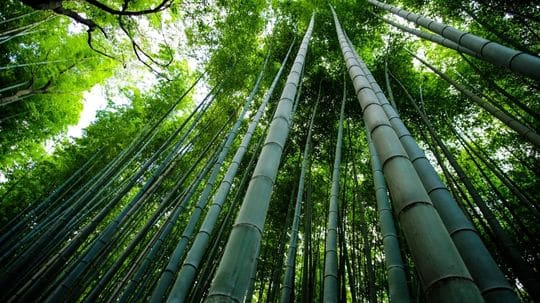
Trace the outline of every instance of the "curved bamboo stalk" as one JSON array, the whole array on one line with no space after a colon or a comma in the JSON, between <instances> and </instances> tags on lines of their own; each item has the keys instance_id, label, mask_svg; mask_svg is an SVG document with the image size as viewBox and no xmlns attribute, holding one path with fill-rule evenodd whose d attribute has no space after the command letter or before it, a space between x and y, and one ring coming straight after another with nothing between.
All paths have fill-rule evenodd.
<instances>
[{"instance_id":1,"label":"curved bamboo stalk","mask_svg":"<svg viewBox=\"0 0 540 303\"><path fill-rule=\"evenodd\" d=\"M414 13L409 12L403 9L382 3L376 0L368 0L368 2L376 6L384 9L403 18L432 31L480 55L482 59L495 65L502 66L537 80L540 80L540 58L521 51L517 51L513 49L477 36L469 33L464 32L452 27Z\"/></svg>"},{"instance_id":2,"label":"curved bamboo stalk","mask_svg":"<svg viewBox=\"0 0 540 303\"><path fill-rule=\"evenodd\" d=\"M259 251L262 232L272 192L272 187L278 170L283 147L287 138L291 121L291 114L295 95L297 91L297 87L314 24L314 16L312 16L310 23L302 42L291 71L288 77L275 114L272 121L263 147L234 226L232 230L210 289L206 302L237 302L243 300L247 290L251 276Z\"/></svg>"},{"instance_id":3,"label":"curved bamboo stalk","mask_svg":"<svg viewBox=\"0 0 540 303\"><path fill-rule=\"evenodd\" d=\"M365 121L381 160L384 174L387 179L389 189L395 203L394 209L402 226L420 275L426 296L430 300L434 302L483 302L480 292L474 283L448 233L441 219L435 209L419 177L401 144L397 135L393 128L359 64L360 60L354 53L346 38L334 11L334 19L341 49L359 101L363 111Z\"/></svg>"}]
</instances>

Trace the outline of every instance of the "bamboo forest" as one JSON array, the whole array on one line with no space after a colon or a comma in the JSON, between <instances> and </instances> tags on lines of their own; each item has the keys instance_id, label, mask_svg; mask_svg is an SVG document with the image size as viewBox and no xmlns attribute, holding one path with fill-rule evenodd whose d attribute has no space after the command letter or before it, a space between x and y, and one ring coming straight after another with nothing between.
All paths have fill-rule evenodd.
<instances>
[{"instance_id":1,"label":"bamboo forest","mask_svg":"<svg viewBox=\"0 0 540 303\"><path fill-rule=\"evenodd\" d=\"M0 302L169 302L364 302L368 303L459 302L540 302L540 2L528 0L342 0L1 0L0 5Z\"/></svg>"}]
</instances>

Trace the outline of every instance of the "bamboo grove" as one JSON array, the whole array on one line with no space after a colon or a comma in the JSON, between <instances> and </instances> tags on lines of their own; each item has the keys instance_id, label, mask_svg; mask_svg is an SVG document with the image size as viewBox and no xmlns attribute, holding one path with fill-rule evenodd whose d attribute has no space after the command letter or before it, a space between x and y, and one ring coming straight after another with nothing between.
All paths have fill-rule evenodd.
<instances>
[{"instance_id":1,"label":"bamboo grove","mask_svg":"<svg viewBox=\"0 0 540 303\"><path fill-rule=\"evenodd\" d=\"M538 155L540 144L540 9L533 2L522 5L499 1L401 1L385 3L376 0L354 1L123 1L82 1L6 1L0 13L1 82L0 93L0 231L0 301L10 302L540 302L540 173ZM108 82L108 105L78 139L61 139L60 135L78 116L86 89ZM133 65L153 77L152 85L138 83L123 86ZM57 138L55 151L44 151L40 142ZM203 53L195 68L185 58ZM121 94L130 101L123 105L115 104ZM57 43L66 43L70 47L60 52Z\"/></svg>"}]
</instances>

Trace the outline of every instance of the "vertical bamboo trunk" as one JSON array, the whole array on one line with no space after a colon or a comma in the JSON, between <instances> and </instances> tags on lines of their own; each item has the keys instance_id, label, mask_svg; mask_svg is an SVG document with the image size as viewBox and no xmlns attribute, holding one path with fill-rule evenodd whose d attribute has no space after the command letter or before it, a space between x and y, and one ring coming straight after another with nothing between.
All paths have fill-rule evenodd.
<instances>
[{"instance_id":1,"label":"vertical bamboo trunk","mask_svg":"<svg viewBox=\"0 0 540 303\"><path fill-rule=\"evenodd\" d=\"M292 298L294 298L293 290L295 270L297 242L298 238L298 233L301 211L302 201L304 194L304 185L306 170L309 164L309 153L311 149L311 136L315 117L318 103L316 103L313 110L309 125L303 156L302 164L296 199L293 220L291 236L288 253L287 253L285 274L283 278L283 282L281 290L281 295L280 302L285 303L290 302Z\"/></svg>"},{"instance_id":2,"label":"vertical bamboo trunk","mask_svg":"<svg viewBox=\"0 0 540 303\"><path fill-rule=\"evenodd\" d=\"M137 246L141 244L142 239L146 236L150 228L156 224L159 219L170 206L175 199L173 198L178 190L199 164L201 161L207 154L214 143L217 139L221 132L219 130L203 149L191 166L183 175L169 192L162 200L159 207L143 227L138 231L136 236L131 241L129 245L108 269L106 273L100 278L98 283L85 298L84 302L95 302L99 295L117 272L129 255ZM209 161L213 161L214 157L210 157Z\"/></svg>"},{"instance_id":3,"label":"vertical bamboo trunk","mask_svg":"<svg viewBox=\"0 0 540 303\"><path fill-rule=\"evenodd\" d=\"M512 103L516 105L532 117L537 121L540 121L540 113L534 111L528 106L521 101L516 97L512 95L494 81L491 78L487 73L482 71L477 65L473 63L470 59L463 55L461 55L462 59L467 62L468 65L473 68L473 69L488 86L488 87L493 89L497 91Z\"/></svg>"},{"instance_id":4,"label":"vertical bamboo trunk","mask_svg":"<svg viewBox=\"0 0 540 303\"><path fill-rule=\"evenodd\" d=\"M382 3L376 0L368 0L368 2L376 6L384 9L405 19L430 30L452 41L473 51L481 56L481 58L493 64L506 67L515 72L517 72L540 81L540 58L521 51L517 51L502 45L471 34L463 32L450 26L435 21L417 14L406 11L406 10Z\"/></svg>"},{"instance_id":5,"label":"vertical bamboo trunk","mask_svg":"<svg viewBox=\"0 0 540 303\"><path fill-rule=\"evenodd\" d=\"M334 160L332 178L332 184L329 205L327 228L325 256L324 277L323 285L324 289L323 296L323 302L338 302L338 256L337 251L338 231L338 207L339 185L339 168L341 164L343 131L343 120L346 97L344 87L344 94L342 99L338 127L337 141L336 143Z\"/></svg>"},{"instance_id":6,"label":"vertical bamboo trunk","mask_svg":"<svg viewBox=\"0 0 540 303\"><path fill-rule=\"evenodd\" d=\"M144 185L122 210L103 230L73 267L67 271L67 275L62 280L60 284L46 300L52 302L69 297L73 287L90 266L109 244L124 222L130 218L139 209L141 205L151 193L153 193L163 180L165 176L169 174L174 165L173 162L180 156L184 141L188 133L186 133L173 147L169 152L166 157L159 165L153 173L152 176L145 181ZM159 148L163 151L179 132L178 130ZM157 155L155 153L149 162L144 163L149 165L156 159ZM107 215L109 210L103 209L101 220ZM136 178L132 178L128 188L130 188L135 184ZM119 200L123 194L115 197L113 201ZM144 170L139 170L138 175L144 173ZM203 117L200 114L198 118ZM125 193L127 193L127 187Z\"/></svg>"},{"instance_id":7,"label":"vertical bamboo trunk","mask_svg":"<svg viewBox=\"0 0 540 303\"><path fill-rule=\"evenodd\" d=\"M309 42L313 28L314 16L312 17L290 73L288 77L275 114L271 123L267 137L239 212L229 238L221 261L217 270L207 298L204 302L238 302L243 300L246 295L248 285L259 251L261 236L272 192L272 188L278 169L283 148L290 128L292 107Z\"/></svg>"},{"instance_id":8,"label":"vertical bamboo trunk","mask_svg":"<svg viewBox=\"0 0 540 303\"><path fill-rule=\"evenodd\" d=\"M376 198L377 202L377 209L379 216L379 222L383 239L384 253L389 291L390 302L397 303L405 303L410 302L410 297L407 282L405 267L401 255L399 243L392 213L392 209L388 198L387 191L381 164L370 136L367 135L369 151L371 156L371 160Z\"/></svg>"},{"instance_id":9,"label":"vertical bamboo trunk","mask_svg":"<svg viewBox=\"0 0 540 303\"><path fill-rule=\"evenodd\" d=\"M140 142L134 142L123 152L124 156L117 158L112 166L107 168L92 185L98 192L97 194L94 189L90 189L64 211L60 220L56 219L53 226L56 226L61 229L52 229L60 235L51 234L48 229L46 234L41 236L35 247L41 247L41 249L32 249L29 253L41 253L42 258L49 254L49 258L46 262L24 286L18 290L14 297L24 294L24 297L33 297L37 293L42 292L42 288L51 285L50 280L58 274L61 267L66 266L66 262L76 251L79 246L94 230L100 221L105 217L122 195L117 193L103 210L97 215L72 239L68 245L55 254L52 250L46 251L39 243L44 241L49 247L63 243L59 239L59 237L69 235L68 233L74 230L74 221L79 220L74 212L81 209L75 205L81 205L86 202L87 205L92 205L93 200L99 198L103 201L110 197L100 197L98 193L105 187L109 186L112 180L106 178L112 175L117 176L126 169L127 164L134 160L133 154L129 151L135 151L137 147L139 148L135 155L141 152L149 142ZM170 141L186 125L187 119L166 141L159 149L162 150L169 145ZM137 180L138 176L130 179L129 185L122 186L120 193L123 191L127 192ZM199 116L204 113L204 109L200 111L201 107L198 107L190 116L188 120L197 112ZM153 136L152 131L141 136L142 139L147 139ZM144 164L149 166L155 159L159 155L155 155ZM138 174L142 175L145 169L139 169ZM157 122L163 121L165 116ZM205 103L204 108L210 103ZM93 192L94 197L90 196ZM102 188L98 188L101 184Z\"/></svg>"},{"instance_id":10,"label":"vertical bamboo trunk","mask_svg":"<svg viewBox=\"0 0 540 303\"><path fill-rule=\"evenodd\" d=\"M365 75L360 67L359 60L354 54L348 43L334 12L334 18L340 46L359 101L363 111L366 124L382 163L383 171L388 182L388 186L394 202L394 209L402 226L412 254L418 269L427 299L433 302L483 302L480 292L474 283L448 233L441 219L434 208L426 191L420 179L399 140L373 90Z\"/></svg>"},{"instance_id":11,"label":"vertical bamboo trunk","mask_svg":"<svg viewBox=\"0 0 540 303\"><path fill-rule=\"evenodd\" d=\"M494 173L497 177L515 196L521 203L529 209L531 213L540 221L540 211L536 208L538 204L532 203L533 199L528 195L526 191L522 190L519 185L509 178L509 177L497 164L494 160L490 158L488 154L483 150L465 133L462 130L461 132L476 148L472 147L463 137L463 142L468 145L470 150Z\"/></svg>"},{"instance_id":12,"label":"vertical bamboo trunk","mask_svg":"<svg viewBox=\"0 0 540 303\"><path fill-rule=\"evenodd\" d=\"M392 110L389 106L384 106L388 116L409 156L427 191L436 208L470 272L487 302L517 302L518 298L474 228L450 193L429 161L422 150L412 138L409 132L401 120ZM420 109L413 98L401 82L396 79L414 108L420 112ZM379 92L380 100L384 101L384 96Z\"/></svg>"},{"instance_id":13,"label":"vertical bamboo trunk","mask_svg":"<svg viewBox=\"0 0 540 303\"><path fill-rule=\"evenodd\" d=\"M512 240L504 230L487 205L477 192L472 183L451 153L437 135L426 115L417 109L432 138L442 150L445 156L460 178L469 193L484 216L489 225L498 239L497 243L501 248L512 265L517 276L531 297L536 301L540 300L540 291L537 286L540 282L539 276L524 259L523 259Z\"/></svg>"},{"instance_id":14,"label":"vertical bamboo trunk","mask_svg":"<svg viewBox=\"0 0 540 303\"><path fill-rule=\"evenodd\" d=\"M386 54L385 59L384 67L385 81L387 92L389 99L390 102L396 111L397 112L398 110L395 101L392 89L388 70L388 54Z\"/></svg>"}]
</instances>

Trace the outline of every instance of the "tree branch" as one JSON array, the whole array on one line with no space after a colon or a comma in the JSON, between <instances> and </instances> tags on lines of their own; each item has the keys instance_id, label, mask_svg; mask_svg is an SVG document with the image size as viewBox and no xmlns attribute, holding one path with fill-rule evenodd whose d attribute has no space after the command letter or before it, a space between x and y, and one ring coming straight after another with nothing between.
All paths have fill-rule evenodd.
<instances>
[{"instance_id":1,"label":"tree branch","mask_svg":"<svg viewBox=\"0 0 540 303\"><path fill-rule=\"evenodd\" d=\"M137 11L119 10L114 9L96 0L85 0L85 2L94 6L102 10L114 15L127 16L132 16L143 15L158 12L166 9L172 5L172 0L164 0L157 6L155 8ZM129 0L125 0L124 7L127 7Z\"/></svg>"}]
</instances>

